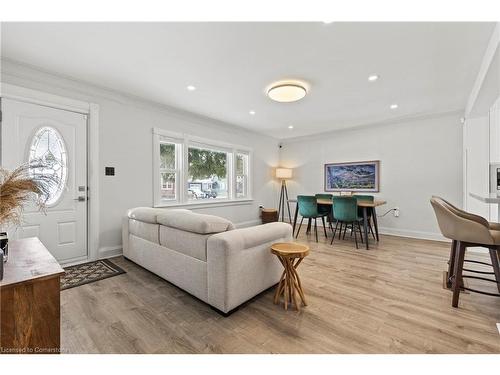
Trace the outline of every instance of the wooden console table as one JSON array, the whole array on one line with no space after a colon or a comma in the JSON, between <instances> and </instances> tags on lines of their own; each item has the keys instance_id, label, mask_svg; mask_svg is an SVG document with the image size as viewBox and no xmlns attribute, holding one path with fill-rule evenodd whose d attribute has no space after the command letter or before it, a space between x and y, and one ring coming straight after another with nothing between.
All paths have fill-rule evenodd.
<instances>
[{"instance_id":1,"label":"wooden console table","mask_svg":"<svg viewBox=\"0 0 500 375\"><path fill-rule=\"evenodd\" d=\"M0 282L0 354L32 353L60 353L60 276L65 273L63 269L38 238L29 238L9 241L9 258L4 267L4 278Z\"/></svg>"}]
</instances>

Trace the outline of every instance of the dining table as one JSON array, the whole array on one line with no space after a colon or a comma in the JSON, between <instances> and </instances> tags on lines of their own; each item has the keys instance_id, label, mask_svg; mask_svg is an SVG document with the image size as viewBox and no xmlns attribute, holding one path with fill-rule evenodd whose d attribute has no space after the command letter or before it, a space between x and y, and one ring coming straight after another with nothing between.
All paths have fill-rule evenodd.
<instances>
[{"instance_id":1,"label":"dining table","mask_svg":"<svg viewBox=\"0 0 500 375\"><path fill-rule=\"evenodd\" d=\"M369 248L369 243L368 238L369 230L368 228L369 212L371 212L373 220L376 241L378 242L379 240L378 224L377 220L376 207L386 204L386 201L377 199L372 200L374 201L360 200L357 203L358 207L362 208L363 216L363 228L365 239L365 246L367 251ZM291 203L296 203L296 204L293 222L293 233L295 233L296 226L298 214L298 203L297 199L289 199L288 202ZM335 197L331 200L327 199L317 199L317 204L320 205L330 206L334 205Z\"/></svg>"}]
</instances>

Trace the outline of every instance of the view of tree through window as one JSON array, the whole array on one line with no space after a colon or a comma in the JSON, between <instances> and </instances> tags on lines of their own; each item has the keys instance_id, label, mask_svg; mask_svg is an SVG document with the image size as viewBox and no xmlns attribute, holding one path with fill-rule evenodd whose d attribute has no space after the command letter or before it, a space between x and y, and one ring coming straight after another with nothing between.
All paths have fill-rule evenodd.
<instances>
[{"instance_id":1,"label":"view of tree through window","mask_svg":"<svg viewBox=\"0 0 500 375\"><path fill-rule=\"evenodd\" d=\"M227 152L210 150L192 147L188 147L188 199L201 199L228 198L228 185L227 181L228 161L228 156Z\"/></svg>"}]
</instances>

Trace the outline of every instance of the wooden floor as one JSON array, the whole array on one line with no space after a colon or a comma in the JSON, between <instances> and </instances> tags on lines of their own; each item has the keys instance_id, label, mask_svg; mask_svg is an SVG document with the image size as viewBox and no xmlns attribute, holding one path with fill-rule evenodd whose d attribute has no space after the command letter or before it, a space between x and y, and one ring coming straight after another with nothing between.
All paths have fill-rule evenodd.
<instances>
[{"instance_id":1,"label":"wooden floor","mask_svg":"<svg viewBox=\"0 0 500 375\"><path fill-rule=\"evenodd\" d=\"M272 303L273 290L267 291L231 315L225 318L203 303L174 286L123 258L114 258L115 263L127 270L126 274L67 290L62 291L62 351L68 353L500 353L500 336L496 326L500 319L500 298L462 292L459 309L451 308L451 292L444 289L442 281L449 251L446 243L382 236L379 245L373 244L369 251L362 249L356 250L352 240L336 241L333 247L322 238L317 245L312 237L301 236L299 240L311 246L311 253L298 268L309 305L300 312L288 311ZM470 286L492 287L469 281Z\"/></svg>"}]
</instances>

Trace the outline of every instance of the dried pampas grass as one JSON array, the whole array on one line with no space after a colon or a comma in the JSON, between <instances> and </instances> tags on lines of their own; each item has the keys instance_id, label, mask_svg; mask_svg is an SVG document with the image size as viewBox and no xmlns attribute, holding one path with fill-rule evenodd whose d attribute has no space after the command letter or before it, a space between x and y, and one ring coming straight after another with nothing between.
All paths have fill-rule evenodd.
<instances>
[{"instance_id":1,"label":"dried pampas grass","mask_svg":"<svg viewBox=\"0 0 500 375\"><path fill-rule=\"evenodd\" d=\"M31 201L35 203L39 209L43 211L50 196L51 190L59 184L59 180L57 176L53 174L43 174L38 171L51 167L42 159L36 159L22 165L10 172L0 167L0 225L4 226L21 224L24 205Z\"/></svg>"}]
</instances>

